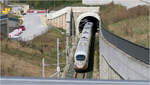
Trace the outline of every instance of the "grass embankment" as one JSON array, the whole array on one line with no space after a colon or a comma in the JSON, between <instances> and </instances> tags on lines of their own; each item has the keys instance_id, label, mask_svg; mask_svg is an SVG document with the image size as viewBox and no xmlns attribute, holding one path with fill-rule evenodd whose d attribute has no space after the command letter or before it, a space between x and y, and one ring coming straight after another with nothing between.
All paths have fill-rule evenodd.
<instances>
[{"instance_id":1,"label":"grass embankment","mask_svg":"<svg viewBox=\"0 0 150 85\"><path fill-rule=\"evenodd\" d=\"M92 78L95 79L99 79L99 37L97 33L95 36L95 41L94 46L95 44L94 49L95 49L94 54L94 65Z\"/></svg>"},{"instance_id":2,"label":"grass embankment","mask_svg":"<svg viewBox=\"0 0 150 85\"><path fill-rule=\"evenodd\" d=\"M18 19L22 17L9 13L8 16L8 18L14 18Z\"/></svg>"},{"instance_id":3,"label":"grass embankment","mask_svg":"<svg viewBox=\"0 0 150 85\"><path fill-rule=\"evenodd\" d=\"M25 42L18 42L14 40L9 40L6 38L2 36L0 36L1 40L1 57L0 55L1 61L1 75L4 76L22 76L41 77L41 69L42 63L41 65L42 57L45 57L45 63L50 65L46 67L46 76L49 77L52 73L56 72L56 65L52 65L55 64L56 64L57 53L56 46L56 42L57 38L60 38L61 43L60 44L60 53L61 51L60 59L60 63L65 63L65 50L64 52L65 46L65 35L62 34L58 31L65 31L57 28L54 28L50 30L45 34L37 37L31 41ZM65 65L61 65L62 68Z\"/></svg>"},{"instance_id":4,"label":"grass embankment","mask_svg":"<svg viewBox=\"0 0 150 85\"><path fill-rule=\"evenodd\" d=\"M145 47L149 47L150 32L149 31L149 10L147 6L138 6L133 8L127 9L124 7L119 5L115 5L112 3L108 5L106 5L101 7L100 14L103 21L104 26L110 31L115 34L126 39L135 43L141 45Z\"/></svg>"}]
</instances>

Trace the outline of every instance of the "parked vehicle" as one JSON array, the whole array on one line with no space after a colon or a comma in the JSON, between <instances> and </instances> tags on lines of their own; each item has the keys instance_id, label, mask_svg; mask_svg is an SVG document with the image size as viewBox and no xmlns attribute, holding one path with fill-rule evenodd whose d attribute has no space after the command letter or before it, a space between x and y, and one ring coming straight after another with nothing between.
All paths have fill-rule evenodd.
<instances>
[{"instance_id":1,"label":"parked vehicle","mask_svg":"<svg viewBox=\"0 0 150 85\"><path fill-rule=\"evenodd\" d=\"M46 11L44 10L39 10L36 12L41 13L46 13Z\"/></svg>"},{"instance_id":2,"label":"parked vehicle","mask_svg":"<svg viewBox=\"0 0 150 85\"><path fill-rule=\"evenodd\" d=\"M25 29L25 27L24 26L20 26L19 29L22 29L23 32Z\"/></svg>"},{"instance_id":3,"label":"parked vehicle","mask_svg":"<svg viewBox=\"0 0 150 85\"><path fill-rule=\"evenodd\" d=\"M16 29L10 33L9 34L9 38L13 38L20 35L20 34L24 32L22 31L25 31L25 27L23 26L21 26L17 29Z\"/></svg>"},{"instance_id":4,"label":"parked vehicle","mask_svg":"<svg viewBox=\"0 0 150 85\"><path fill-rule=\"evenodd\" d=\"M27 13L34 13L34 10L28 10Z\"/></svg>"}]
</instances>

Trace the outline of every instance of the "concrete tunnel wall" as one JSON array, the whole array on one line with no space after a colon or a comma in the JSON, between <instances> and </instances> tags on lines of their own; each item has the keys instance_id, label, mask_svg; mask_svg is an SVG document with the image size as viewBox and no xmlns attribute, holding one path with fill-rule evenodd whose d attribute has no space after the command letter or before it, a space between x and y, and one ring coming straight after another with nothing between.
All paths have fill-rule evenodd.
<instances>
[{"instance_id":1,"label":"concrete tunnel wall","mask_svg":"<svg viewBox=\"0 0 150 85\"><path fill-rule=\"evenodd\" d=\"M83 24L80 22L85 19L87 19L95 23L94 25L94 29L98 30L101 24L101 21L99 15L96 13L92 13L94 12L90 13L92 12L88 12L81 14L77 19L76 24L77 22L76 29L76 35L78 36L81 32L83 28L83 27L79 25ZM96 28L95 29L95 27L96 27Z\"/></svg>"}]
</instances>

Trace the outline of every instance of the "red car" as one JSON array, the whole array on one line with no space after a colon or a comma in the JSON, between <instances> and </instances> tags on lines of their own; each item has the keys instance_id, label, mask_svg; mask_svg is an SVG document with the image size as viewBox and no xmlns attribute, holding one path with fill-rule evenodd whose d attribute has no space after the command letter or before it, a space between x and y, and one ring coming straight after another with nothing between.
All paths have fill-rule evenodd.
<instances>
[{"instance_id":1,"label":"red car","mask_svg":"<svg viewBox=\"0 0 150 85\"><path fill-rule=\"evenodd\" d=\"M34 13L34 10L28 10L27 13Z\"/></svg>"},{"instance_id":2,"label":"red car","mask_svg":"<svg viewBox=\"0 0 150 85\"><path fill-rule=\"evenodd\" d=\"M46 11L44 10L38 10L38 13L46 13Z\"/></svg>"},{"instance_id":3,"label":"red car","mask_svg":"<svg viewBox=\"0 0 150 85\"><path fill-rule=\"evenodd\" d=\"M19 29L21 29L23 32L25 29L25 27L24 26L20 26Z\"/></svg>"}]
</instances>

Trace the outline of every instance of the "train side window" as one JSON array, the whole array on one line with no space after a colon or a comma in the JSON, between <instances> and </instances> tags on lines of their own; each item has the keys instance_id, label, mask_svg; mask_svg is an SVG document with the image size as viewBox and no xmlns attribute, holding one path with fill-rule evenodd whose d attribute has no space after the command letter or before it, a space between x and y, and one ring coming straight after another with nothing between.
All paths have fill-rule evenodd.
<instances>
[{"instance_id":1,"label":"train side window","mask_svg":"<svg viewBox=\"0 0 150 85\"><path fill-rule=\"evenodd\" d=\"M87 24L90 25L92 24L88 22Z\"/></svg>"},{"instance_id":2,"label":"train side window","mask_svg":"<svg viewBox=\"0 0 150 85\"><path fill-rule=\"evenodd\" d=\"M87 41L88 41L88 38L86 37L82 37L82 39L80 40Z\"/></svg>"},{"instance_id":3,"label":"train side window","mask_svg":"<svg viewBox=\"0 0 150 85\"><path fill-rule=\"evenodd\" d=\"M88 25L86 28L85 26L85 29L89 29Z\"/></svg>"},{"instance_id":4,"label":"train side window","mask_svg":"<svg viewBox=\"0 0 150 85\"><path fill-rule=\"evenodd\" d=\"M85 37L81 37L84 39L88 39L88 38L84 36Z\"/></svg>"},{"instance_id":5,"label":"train side window","mask_svg":"<svg viewBox=\"0 0 150 85\"><path fill-rule=\"evenodd\" d=\"M89 32L86 31L84 32L83 33L83 34L87 34Z\"/></svg>"},{"instance_id":6,"label":"train side window","mask_svg":"<svg viewBox=\"0 0 150 85\"><path fill-rule=\"evenodd\" d=\"M83 61L85 60L85 56L83 55L77 55L76 58L76 60Z\"/></svg>"},{"instance_id":7,"label":"train side window","mask_svg":"<svg viewBox=\"0 0 150 85\"><path fill-rule=\"evenodd\" d=\"M81 41L80 46L84 46L88 44L84 42L83 42L82 43Z\"/></svg>"}]
</instances>

